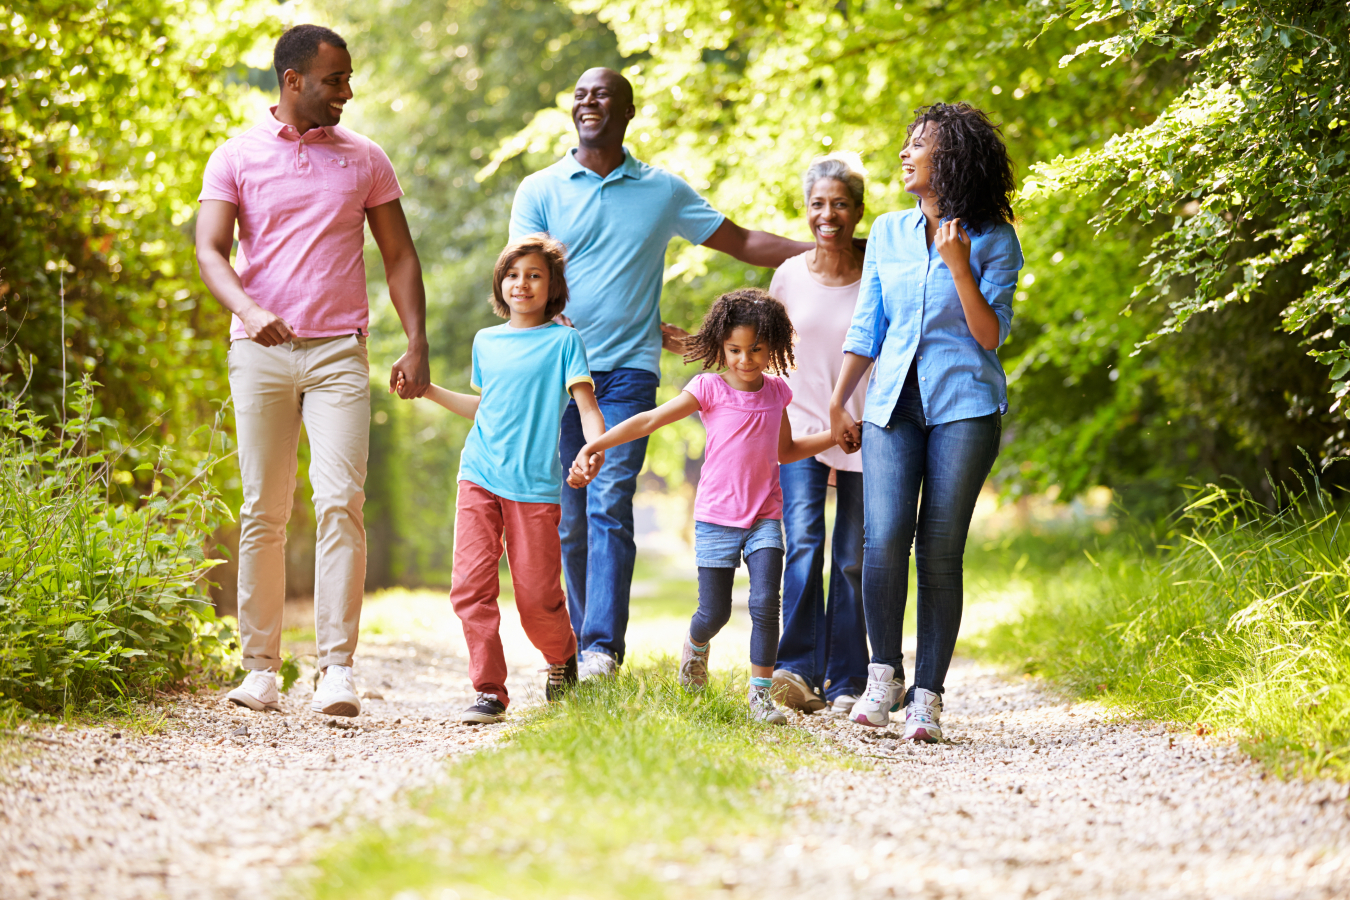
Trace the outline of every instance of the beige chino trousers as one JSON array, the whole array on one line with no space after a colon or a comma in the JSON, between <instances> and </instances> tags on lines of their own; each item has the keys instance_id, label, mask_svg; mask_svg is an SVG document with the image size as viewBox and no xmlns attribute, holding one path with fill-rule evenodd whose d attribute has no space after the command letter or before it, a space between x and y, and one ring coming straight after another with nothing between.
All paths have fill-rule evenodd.
<instances>
[{"instance_id":1,"label":"beige chino trousers","mask_svg":"<svg viewBox=\"0 0 1350 900\"><path fill-rule=\"evenodd\" d=\"M279 667L285 584L285 533L296 485L298 441L302 422L307 432L311 451L310 476L316 520L315 623L319 667L351 664L357 643L366 565L366 543L362 512L369 446L370 398L369 368L365 336L297 340L269 348L245 339L232 341L228 357L243 495L238 558L239 627L245 670L275 670Z\"/></svg>"}]
</instances>

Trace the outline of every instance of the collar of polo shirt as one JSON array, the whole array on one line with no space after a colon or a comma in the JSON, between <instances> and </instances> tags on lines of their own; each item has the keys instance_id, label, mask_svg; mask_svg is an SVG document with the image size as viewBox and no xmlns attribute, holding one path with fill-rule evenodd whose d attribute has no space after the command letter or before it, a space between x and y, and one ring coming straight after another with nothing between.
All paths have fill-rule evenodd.
<instances>
[{"instance_id":1,"label":"collar of polo shirt","mask_svg":"<svg viewBox=\"0 0 1350 900\"><path fill-rule=\"evenodd\" d=\"M639 164L629 149L624 146L624 162L604 179L608 180L617 176L636 179L640 178ZM599 177L597 173L577 162L576 157L577 148L573 148L565 155L565 161L570 170L568 173L569 177L586 174Z\"/></svg>"},{"instance_id":2,"label":"collar of polo shirt","mask_svg":"<svg viewBox=\"0 0 1350 900\"><path fill-rule=\"evenodd\" d=\"M270 108L264 124L268 131L278 137L300 141L302 136L294 127L277 119L276 112L278 107L274 105ZM329 139L331 135L328 126L321 126L306 132L303 136L303 140L310 143Z\"/></svg>"}]
</instances>

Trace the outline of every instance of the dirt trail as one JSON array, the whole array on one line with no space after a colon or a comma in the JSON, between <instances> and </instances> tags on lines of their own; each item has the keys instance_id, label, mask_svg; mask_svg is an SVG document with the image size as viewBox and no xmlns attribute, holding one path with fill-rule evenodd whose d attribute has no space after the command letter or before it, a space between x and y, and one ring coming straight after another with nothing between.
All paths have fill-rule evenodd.
<instances>
[{"instance_id":1,"label":"dirt trail","mask_svg":"<svg viewBox=\"0 0 1350 900\"><path fill-rule=\"evenodd\" d=\"M945 725L951 744L933 747L904 745L895 728L877 733L818 715L793 722L828 735L872 766L871 771L801 771L792 776L800 796L782 833L772 841L748 841L691 869L667 865L665 876L680 884L719 884L741 897L1110 898L1326 898L1350 896L1350 820L1346 786L1327 782L1279 782L1227 744L1147 725L1117 723L1093 704L1068 704L1032 681L1009 681L968 661L958 661L949 682ZM0 763L0 898L266 898L304 871L304 863L350 827L403 815L402 793L443 777L445 758L485 747L501 732L452 724L469 699L462 637L440 598L410 596L373 603L357 669L359 688L380 693L352 728L307 713L309 688L301 684L285 699L285 715L257 714L228 706L220 694L176 701L167 727L147 737L111 728L42 731L49 743L28 742ZM514 685L538 684L535 659L509 609L502 619ZM658 650L682 625L676 620L652 620L633 629L639 643ZM734 663L747 636L735 627L719 640L724 664Z\"/></svg>"}]
</instances>

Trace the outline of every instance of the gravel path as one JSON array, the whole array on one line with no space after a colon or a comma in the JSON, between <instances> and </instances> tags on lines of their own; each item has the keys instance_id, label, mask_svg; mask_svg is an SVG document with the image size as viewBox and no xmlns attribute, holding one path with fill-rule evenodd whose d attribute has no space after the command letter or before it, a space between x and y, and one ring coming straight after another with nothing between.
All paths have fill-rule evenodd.
<instances>
[{"instance_id":1,"label":"gravel path","mask_svg":"<svg viewBox=\"0 0 1350 900\"><path fill-rule=\"evenodd\" d=\"M781 837L713 850L694 870L668 865L665 876L685 885L720 883L734 896L772 898L1227 898L1325 898L1350 896L1350 814L1346 786L1328 782L1279 782L1225 742L1149 725L1118 722L1094 704L1068 704L1034 681L1013 681L959 659L949 680L945 746L904 746L896 729L875 733L827 716L794 717L793 724L827 735L871 769L801 771L791 776L799 797ZM275 895L316 851L359 823L404 815L400 794L443 778L445 758L489 746L501 731L453 725L453 717L469 700L462 635L440 599L387 599L369 615L357 672L359 687L379 693L353 727L307 713L308 685L296 686L281 716L231 708L219 694L174 700L165 728L143 737L125 728L45 729L40 737L59 743L9 742L0 765L0 897L77 898L264 898ZM514 685L537 685L536 660L509 609L502 618ZM677 620L653 620L633 629L653 651L664 647ZM733 658L749 629L734 628L720 639Z\"/></svg>"},{"instance_id":2,"label":"gravel path","mask_svg":"<svg viewBox=\"0 0 1350 900\"><path fill-rule=\"evenodd\" d=\"M498 737L502 726L468 727L454 721L472 699L462 634L445 598L410 595L367 605L367 623L355 669L358 689L382 696L366 699L359 719L331 719L308 711L312 690L307 678L283 698L283 713L257 713L228 704L223 691L171 699L163 709L170 716L159 731L144 736L124 727L42 729L39 740L8 741L0 769L0 898L246 898L256 900L274 895L306 860L349 828L402 813L399 794L445 777L445 758L486 747ZM512 670L512 689L522 688L528 703L539 663L510 608L504 610L503 636Z\"/></svg>"},{"instance_id":3,"label":"gravel path","mask_svg":"<svg viewBox=\"0 0 1350 900\"><path fill-rule=\"evenodd\" d=\"M871 771L798 772L794 777L801 796L792 820L773 847L745 845L717 877L737 895L762 897L1087 898L1341 898L1350 896L1350 786L1327 781L1280 782L1231 745L1154 725L1121 723L1093 704L1067 704L1033 681L1013 681L959 659L948 681L949 710L943 716L948 745L904 745L895 726L879 733L820 715L793 720L832 737L876 767Z\"/></svg>"}]
</instances>

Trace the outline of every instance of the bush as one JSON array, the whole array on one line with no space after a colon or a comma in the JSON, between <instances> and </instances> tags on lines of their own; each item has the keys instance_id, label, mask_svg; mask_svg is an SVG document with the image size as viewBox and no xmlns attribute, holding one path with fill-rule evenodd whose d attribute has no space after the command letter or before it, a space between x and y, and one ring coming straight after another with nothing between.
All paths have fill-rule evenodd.
<instances>
[{"instance_id":1,"label":"bush","mask_svg":"<svg viewBox=\"0 0 1350 900\"><path fill-rule=\"evenodd\" d=\"M229 515L206 476L215 459L209 456L191 477L179 473L170 449L160 448L157 463L142 463L150 491L129 501L122 498L118 482L133 480L116 469L118 457L93 448L89 438L113 427L112 421L92 417L92 382L76 388L73 417L51 430L15 396L0 402L0 702L46 713L81 707L98 700L149 694L156 686L183 681L195 670L220 664L231 635L203 593L203 577L217 561L204 558L203 547L220 514Z\"/></svg>"},{"instance_id":2,"label":"bush","mask_svg":"<svg viewBox=\"0 0 1350 900\"><path fill-rule=\"evenodd\" d=\"M1243 492L1212 485L1190 489L1190 500L1175 519L1171 537L1157 548L1112 549L1045 578L1018 620L995 628L985 638L993 655L1057 679L1081 693L1117 702L1143 714L1198 724L1200 730L1229 729L1250 740L1251 747L1270 761L1314 773L1328 768L1350 773L1350 540L1346 511L1316 481L1278 496L1275 512Z\"/></svg>"}]
</instances>

